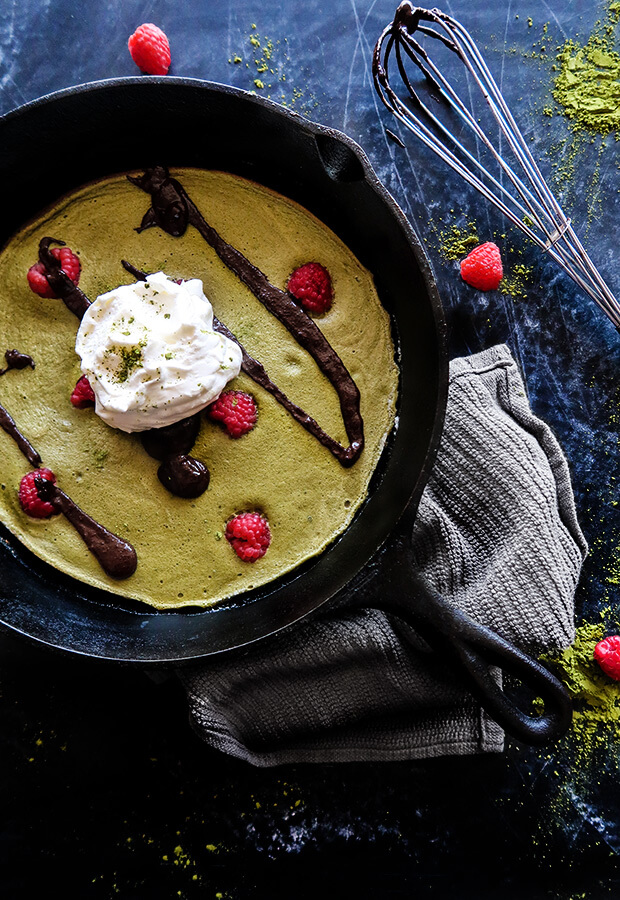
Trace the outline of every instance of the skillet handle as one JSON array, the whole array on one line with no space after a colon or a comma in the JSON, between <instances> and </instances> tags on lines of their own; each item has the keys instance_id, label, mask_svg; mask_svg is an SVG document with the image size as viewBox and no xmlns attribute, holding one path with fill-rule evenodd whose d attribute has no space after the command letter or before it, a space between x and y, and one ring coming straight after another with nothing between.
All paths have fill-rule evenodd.
<instances>
[{"instance_id":1,"label":"skillet handle","mask_svg":"<svg viewBox=\"0 0 620 900\"><path fill-rule=\"evenodd\" d=\"M447 656L466 677L469 688L481 705L507 733L527 744L542 745L559 739L569 728L572 718L572 702L566 688L545 666L487 627L479 624L438 595L430 592L420 579L409 576L410 587L408 591L395 593L387 600L373 601L372 606L394 615L410 626L435 649ZM505 693L492 676L490 666L496 666L517 678L544 701L544 713L540 716L532 716L517 706Z\"/></svg>"}]
</instances>

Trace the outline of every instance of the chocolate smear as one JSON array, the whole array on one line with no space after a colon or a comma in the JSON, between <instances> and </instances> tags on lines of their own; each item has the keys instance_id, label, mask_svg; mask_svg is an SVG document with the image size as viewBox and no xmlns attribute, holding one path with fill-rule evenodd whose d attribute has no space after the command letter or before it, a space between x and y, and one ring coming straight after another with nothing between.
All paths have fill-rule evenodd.
<instances>
[{"instance_id":1,"label":"chocolate smear","mask_svg":"<svg viewBox=\"0 0 620 900\"><path fill-rule=\"evenodd\" d=\"M39 454L25 437L19 430L14 420L5 408L0 405L0 426L15 442L20 450L33 467L38 468L41 464L41 458Z\"/></svg>"},{"instance_id":2,"label":"chocolate smear","mask_svg":"<svg viewBox=\"0 0 620 900\"><path fill-rule=\"evenodd\" d=\"M73 526L106 573L113 578L122 579L128 578L135 572L137 565L137 555L133 546L108 530L97 522L80 508L53 482L41 477L35 477L35 486L40 499L49 502L64 515Z\"/></svg>"},{"instance_id":3,"label":"chocolate smear","mask_svg":"<svg viewBox=\"0 0 620 900\"><path fill-rule=\"evenodd\" d=\"M53 482L35 474L35 484L38 496L43 500L52 503L58 511L64 514L81 536L89 550L93 553L106 573L115 578L127 578L135 572L137 565L137 554L132 545L107 530L84 512ZM34 468L38 469L41 464L41 457L19 430L7 410L0 405L0 426L16 442L17 446Z\"/></svg>"},{"instance_id":4,"label":"chocolate smear","mask_svg":"<svg viewBox=\"0 0 620 900\"><path fill-rule=\"evenodd\" d=\"M298 422L337 457L342 451L342 445L326 433L315 420L300 407L293 403L287 396L270 378L263 365L257 360L250 356L235 335L214 314L213 319L213 326L214 330L235 342L242 352L242 361L241 368L250 378L273 396L289 413ZM167 426L162 429L153 429L142 434L142 442L149 455L161 459L166 455L159 448L159 434L175 426ZM138 280L145 281L147 277L146 273L122 259L122 266ZM192 448L190 444L185 452Z\"/></svg>"},{"instance_id":5,"label":"chocolate smear","mask_svg":"<svg viewBox=\"0 0 620 900\"><path fill-rule=\"evenodd\" d=\"M15 349L7 349L5 352L6 367L0 370L0 377L12 369L21 370L29 366L30 368L35 369L35 363L32 357Z\"/></svg>"},{"instance_id":6,"label":"chocolate smear","mask_svg":"<svg viewBox=\"0 0 620 900\"><path fill-rule=\"evenodd\" d=\"M144 448L151 457L159 460L163 460L170 456L189 453L193 446L200 430L200 414L198 413L170 425L142 432L140 436Z\"/></svg>"}]
</instances>

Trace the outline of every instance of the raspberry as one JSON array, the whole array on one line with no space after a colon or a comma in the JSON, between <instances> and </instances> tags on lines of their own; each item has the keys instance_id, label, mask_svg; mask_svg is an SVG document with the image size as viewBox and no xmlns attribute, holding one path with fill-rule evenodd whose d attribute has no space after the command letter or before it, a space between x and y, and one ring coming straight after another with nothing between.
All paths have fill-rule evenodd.
<instances>
[{"instance_id":1,"label":"raspberry","mask_svg":"<svg viewBox=\"0 0 620 900\"><path fill-rule=\"evenodd\" d=\"M599 641L594 650L594 657L603 671L613 680L620 681L620 636L614 635Z\"/></svg>"},{"instance_id":2,"label":"raspberry","mask_svg":"<svg viewBox=\"0 0 620 900\"><path fill-rule=\"evenodd\" d=\"M490 242L486 242L473 249L461 263L461 275L464 281L473 287L481 291L496 290L503 276L503 271L500 251L496 244Z\"/></svg>"},{"instance_id":3,"label":"raspberry","mask_svg":"<svg viewBox=\"0 0 620 900\"><path fill-rule=\"evenodd\" d=\"M37 294L42 297L56 299L57 297L49 284L46 274L46 270L44 264L39 261L28 270L27 277L30 288ZM51 249L51 254L60 261L61 267L67 276L77 285L79 281L81 269L79 258L69 247L61 247Z\"/></svg>"},{"instance_id":4,"label":"raspberry","mask_svg":"<svg viewBox=\"0 0 620 900\"><path fill-rule=\"evenodd\" d=\"M239 558L244 561L253 562L264 556L271 542L271 533L267 520L258 513L251 513L245 512L234 517L227 523L225 534L226 538L232 546Z\"/></svg>"},{"instance_id":5,"label":"raspberry","mask_svg":"<svg viewBox=\"0 0 620 900\"><path fill-rule=\"evenodd\" d=\"M36 480L41 479L49 481L56 482L56 478L54 474L50 469L44 468L40 468L26 474L21 480L18 495L19 502L21 507L26 514L34 518L48 518L59 512L51 503L40 499L37 491Z\"/></svg>"},{"instance_id":6,"label":"raspberry","mask_svg":"<svg viewBox=\"0 0 620 900\"><path fill-rule=\"evenodd\" d=\"M86 376L83 376L79 378L71 395L70 400L73 406L79 409L81 409L95 406L95 396L92 388Z\"/></svg>"},{"instance_id":7,"label":"raspberry","mask_svg":"<svg viewBox=\"0 0 620 900\"><path fill-rule=\"evenodd\" d=\"M152 75L167 75L170 66L171 60L168 38L162 30L152 23L145 23L138 27L128 40L128 46L132 59L144 73Z\"/></svg>"},{"instance_id":8,"label":"raspberry","mask_svg":"<svg viewBox=\"0 0 620 900\"><path fill-rule=\"evenodd\" d=\"M331 308L333 297L333 291L331 277L327 269L317 262L309 262L294 270L288 281L287 290L302 306L308 313L323 314Z\"/></svg>"},{"instance_id":9,"label":"raspberry","mask_svg":"<svg viewBox=\"0 0 620 900\"><path fill-rule=\"evenodd\" d=\"M207 414L211 420L222 423L230 437L238 438L252 430L257 420L257 407L254 398L246 393L232 390L222 393L207 409Z\"/></svg>"}]
</instances>

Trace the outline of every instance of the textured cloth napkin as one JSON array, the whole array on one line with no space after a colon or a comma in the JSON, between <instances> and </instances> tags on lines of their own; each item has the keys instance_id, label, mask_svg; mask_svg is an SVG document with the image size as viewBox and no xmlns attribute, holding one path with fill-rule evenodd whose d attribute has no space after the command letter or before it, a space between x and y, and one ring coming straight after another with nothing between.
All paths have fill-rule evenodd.
<instances>
[{"instance_id":1,"label":"textured cloth napkin","mask_svg":"<svg viewBox=\"0 0 620 900\"><path fill-rule=\"evenodd\" d=\"M445 427L433 472L421 499L411 539L416 567L430 587L475 619L532 654L568 646L574 638L574 593L587 546L578 524L566 460L550 429L531 412L518 368L506 345L451 362ZM399 621L373 608L348 608L346 596L331 609L241 651L231 652L178 672L188 694L191 722L197 733L211 746L262 767L295 762L398 760L502 750L504 734L460 685L458 678Z\"/></svg>"}]
</instances>

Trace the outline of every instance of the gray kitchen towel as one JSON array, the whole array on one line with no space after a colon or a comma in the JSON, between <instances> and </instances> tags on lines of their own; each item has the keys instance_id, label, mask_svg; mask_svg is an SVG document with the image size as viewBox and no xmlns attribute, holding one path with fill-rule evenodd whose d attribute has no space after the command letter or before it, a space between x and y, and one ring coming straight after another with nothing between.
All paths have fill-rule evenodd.
<instances>
[{"instance_id":1,"label":"gray kitchen towel","mask_svg":"<svg viewBox=\"0 0 620 900\"><path fill-rule=\"evenodd\" d=\"M566 460L552 432L531 412L518 368L507 346L501 345L451 363L448 400L444 430L434 469L420 503L412 536L415 566L430 586L473 618L529 652L551 651L569 645L574 638L574 593L587 547L578 524ZM192 726L209 745L260 767L286 763L399 760L503 750L503 733L463 688L438 656L427 651L399 621L376 609L348 608L346 599L327 615L323 613L241 651L231 652L178 672L187 692Z\"/></svg>"}]
</instances>

